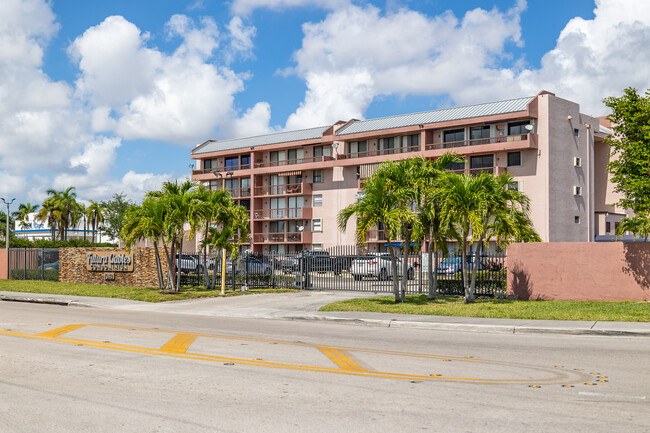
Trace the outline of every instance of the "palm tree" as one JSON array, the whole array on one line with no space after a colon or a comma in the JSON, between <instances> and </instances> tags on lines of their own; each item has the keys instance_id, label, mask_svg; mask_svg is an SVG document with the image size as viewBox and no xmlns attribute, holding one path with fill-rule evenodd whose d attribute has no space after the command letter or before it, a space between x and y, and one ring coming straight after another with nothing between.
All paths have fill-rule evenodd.
<instances>
[{"instance_id":1,"label":"palm tree","mask_svg":"<svg viewBox=\"0 0 650 433\"><path fill-rule=\"evenodd\" d=\"M149 197L144 200L140 206L134 206L128 209L125 214L124 223L120 233L120 237L125 243L127 249L131 248L138 240L149 239L153 244L157 270L157 274L160 290L166 289L162 272L162 264L158 246L159 242L162 242L168 262L169 262L169 252L167 248L167 244L163 241L164 237L164 221L166 210L166 206L164 202L157 198ZM173 285L174 281L169 272L172 269L168 267L168 274L167 283L171 285L171 289L174 290ZM89 208L95 204L95 201Z\"/></svg>"},{"instance_id":2,"label":"palm tree","mask_svg":"<svg viewBox=\"0 0 650 433\"><path fill-rule=\"evenodd\" d=\"M47 193L50 198L54 199L61 211L60 216L61 240L67 240L67 231L75 217L74 212L77 204L76 199L77 195L74 191L75 187L69 187L62 191L57 191L53 189L48 189Z\"/></svg>"},{"instance_id":3,"label":"palm tree","mask_svg":"<svg viewBox=\"0 0 650 433\"><path fill-rule=\"evenodd\" d=\"M36 212L40 206L38 205L33 205L29 202L23 204L21 203L18 207L17 211L12 214L15 219L19 221L23 230L29 228L28 217L29 219L29 214Z\"/></svg>"},{"instance_id":4,"label":"palm tree","mask_svg":"<svg viewBox=\"0 0 650 433\"><path fill-rule=\"evenodd\" d=\"M468 248L474 244L474 235L483 232L483 216L487 203L490 199L490 188L493 176L484 172L474 176L452 173L446 173L442 175L434 196L440 203L440 209L442 216L442 225L453 227L459 237L458 241L461 246L462 273L465 296L465 303L474 303L473 287L469 284L467 264L467 256Z\"/></svg>"},{"instance_id":5,"label":"palm tree","mask_svg":"<svg viewBox=\"0 0 650 433\"><path fill-rule=\"evenodd\" d=\"M357 245L365 245L367 231L379 226L384 226L389 251L391 258L392 275L398 276L396 255L394 250L393 243L399 230L395 229L401 225L404 219L397 195L392 193L380 169L369 178L364 181L359 199L354 203L341 210L338 215L337 220L340 231L346 231L348 221L352 216L356 216L356 223L355 234ZM402 302L397 278L393 278L393 291L395 298L395 302Z\"/></svg>"},{"instance_id":6,"label":"palm tree","mask_svg":"<svg viewBox=\"0 0 650 433\"><path fill-rule=\"evenodd\" d=\"M437 273L435 269L438 262L438 255L440 251L446 254L448 239L457 237L450 225L442 223L440 203L435 194L440 176L451 163L462 162L462 158L451 153L446 153L434 161L428 159L421 162L412 180L419 190L417 195L420 223L425 237L428 241L427 249L428 259L427 279L428 283L428 300L436 299L437 287Z\"/></svg>"},{"instance_id":7,"label":"palm tree","mask_svg":"<svg viewBox=\"0 0 650 433\"><path fill-rule=\"evenodd\" d=\"M57 227L59 226L61 221L63 212L59 204L54 197L50 197L44 201L41 207L36 216L36 219L41 222L45 222L49 225L51 232L51 239L55 241Z\"/></svg>"},{"instance_id":8,"label":"palm tree","mask_svg":"<svg viewBox=\"0 0 650 433\"><path fill-rule=\"evenodd\" d=\"M625 217L618 226L615 230L615 235L623 235L627 232L631 232L634 236L635 241L637 236L637 235L644 238L647 241L650 234L650 216L644 216L638 215L632 218Z\"/></svg>"},{"instance_id":9,"label":"palm tree","mask_svg":"<svg viewBox=\"0 0 650 433\"><path fill-rule=\"evenodd\" d=\"M104 220L104 216L105 210L103 206L96 201L90 200L90 204L86 208L86 216L91 223L92 231L92 242L95 243L95 239L96 229Z\"/></svg>"},{"instance_id":10,"label":"palm tree","mask_svg":"<svg viewBox=\"0 0 650 433\"><path fill-rule=\"evenodd\" d=\"M180 285L181 273L176 271L176 257L182 258L182 247L184 235L184 226L185 222L190 220L192 206L192 202L196 200L193 190L196 188L196 184L189 179L179 184L177 181L173 182L165 182L162 187L161 191L154 191L147 193L147 197L160 198L167 207L163 226L165 235L170 243L171 254L168 258L168 265L176 279L175 291L180 290Z\"/></svg>"}]
</instances>

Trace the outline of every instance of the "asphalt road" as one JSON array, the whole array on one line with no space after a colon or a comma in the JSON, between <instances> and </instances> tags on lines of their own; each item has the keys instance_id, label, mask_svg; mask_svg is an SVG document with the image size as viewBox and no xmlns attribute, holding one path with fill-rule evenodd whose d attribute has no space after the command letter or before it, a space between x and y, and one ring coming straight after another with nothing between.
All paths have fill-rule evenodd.
<instances>
[{"instance_id":1,"label":"asphalt road","mask_svg":"<svg viewBox=\"0 0 650 433\"><path fill-rule=\"evenodd\" d=\"M648 432L650 424L650 339L642 337L609 337L524 334L495 334L374 327L345 324L217 317L0 302L0 432L136 432L404 432L425 431L448 432Z\"/></svg>"}]
</instances>

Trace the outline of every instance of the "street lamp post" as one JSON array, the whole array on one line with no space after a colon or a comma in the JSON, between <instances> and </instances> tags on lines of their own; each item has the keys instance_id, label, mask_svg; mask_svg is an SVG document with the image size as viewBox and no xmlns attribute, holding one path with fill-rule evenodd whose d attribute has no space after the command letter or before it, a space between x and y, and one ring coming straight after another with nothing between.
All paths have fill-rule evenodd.
<instances>
[{"instance_id":1,"label":"street lamp post","mask_svg":"<svg viewBox=\"0 0 650 433\"><path fill-rule=\"evenodd\" d=\"M15 198L8 202L3 198L0 198L6 205L7 206L6 221L6 248L8 251L9 247L9 228L10 220L9 222L10 209L10 205L14 202Z\"/></svg>"}]
</instances>

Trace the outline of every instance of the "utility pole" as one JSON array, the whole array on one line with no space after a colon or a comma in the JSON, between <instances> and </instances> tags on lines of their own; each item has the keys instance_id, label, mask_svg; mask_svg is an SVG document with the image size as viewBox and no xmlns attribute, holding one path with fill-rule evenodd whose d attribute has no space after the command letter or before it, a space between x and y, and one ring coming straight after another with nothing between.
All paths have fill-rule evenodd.
<instances>
[{"instance_id":1,"label":"utility pole","mask_svg":"<svg viewBox=\"0 0 650 433\"><path fill-rule=\"evenodd\" d=\"M6 248L8 253L9 245L9 231L10 231L9 227L10 223L9 219L10 211L10 205L14 202L15 198L8 202L3 198L0 198L6 205L7 206L6 221Z\"/></svg>"}]
</instances>

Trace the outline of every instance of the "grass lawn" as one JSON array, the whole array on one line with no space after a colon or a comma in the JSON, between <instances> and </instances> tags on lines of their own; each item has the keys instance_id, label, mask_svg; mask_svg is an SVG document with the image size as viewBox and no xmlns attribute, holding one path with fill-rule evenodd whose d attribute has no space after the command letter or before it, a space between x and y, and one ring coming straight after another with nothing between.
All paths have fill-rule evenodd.
<instances>
[{"instance_id":1,"label":"grass lawn","mask_svg":"<svg viewBox=\"0 0 650 433\"><path fill-rule=\"evenodd\" d=\"M475 304L465 304L463 298L451 297L440 297L433 301L428 301L426 295L409 295L404 304L395 304L393 296L355 299L333 303L322 307L319 311L356 311L389 313L472 317L544 320L611 321L650 322L650 302L603 302L581 301L532 301L493 299L477 299Z\"/></svg>"},{"instance_id":2,"label":"grass lawn","mask_svg":"<svg viewBox=\"0 0 650 433\"><path fill-rule=\"evenodd\" d=\"M35 293L101 297L112 298L118 298L141 301L156 302L213 297L220 297L220 290L206 290L200 287L182 287L181 292L172 294L162 293L156 288L151 288L116 286L87 284L62 283L47 281L21 280L0 280L0 291L9 291ZM245 294L296 291L292 289L260 289L250 288L247 292L233 291L231 287L226 287L226 296L235 296Z\"/></svg>"}]
</instances>

